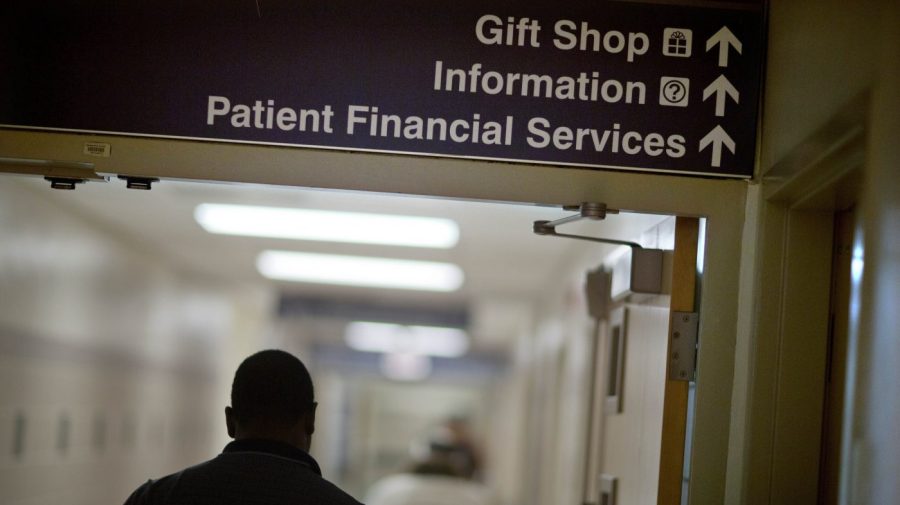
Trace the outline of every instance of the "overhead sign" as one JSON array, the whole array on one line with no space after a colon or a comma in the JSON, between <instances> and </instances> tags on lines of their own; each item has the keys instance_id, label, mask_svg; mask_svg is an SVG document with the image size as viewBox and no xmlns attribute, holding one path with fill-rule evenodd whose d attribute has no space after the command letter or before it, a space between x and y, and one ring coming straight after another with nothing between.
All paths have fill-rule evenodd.
<instances>
[{"instance_id":1,"label":"overhead sign","mask_svg":"<svg viewBox=\"0 0 900 505\"><path fill-rule=\"evenodd\" d=\"M765 26L759 8L709 8L616 1L457 1L439 4L408 0L220 1L149 0L142 2L55 2L4 7L6 33L0 36L0 126L472 158L596 168L750 178L753 174Z\"/></svg>"}]
</instances>

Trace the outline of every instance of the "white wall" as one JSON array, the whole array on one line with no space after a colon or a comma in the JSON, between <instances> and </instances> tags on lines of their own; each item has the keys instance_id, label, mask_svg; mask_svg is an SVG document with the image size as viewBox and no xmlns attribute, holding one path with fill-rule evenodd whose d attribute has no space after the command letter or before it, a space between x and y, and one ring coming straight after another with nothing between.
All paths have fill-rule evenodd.
<instances>
[{"instance_id":1,"label":"white wall","mask_svg":"<svg viewBox=\"0 0 900 505\"><path fill-rule=\"evenodd\" d=\"M0 177L0 504L9 505L121 503L138 484L217 454L226 438L222 410L227 403L233 365L248 349L257 350L265 333L271 307L264 291L234 291L231 287L175 270L152 252L133 245L129 238L100 227L77 215L65 202L78 193L52 193L50 189L35 191L12 176ZM17 447L14 438L18 417L24 425L24 437Z\"/></svg>"}]
</instances>

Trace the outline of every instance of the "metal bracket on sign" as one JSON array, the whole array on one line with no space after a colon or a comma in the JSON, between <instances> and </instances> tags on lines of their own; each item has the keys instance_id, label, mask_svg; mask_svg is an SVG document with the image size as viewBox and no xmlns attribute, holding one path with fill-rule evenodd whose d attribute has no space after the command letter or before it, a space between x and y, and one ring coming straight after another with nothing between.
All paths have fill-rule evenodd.
<instances>
[{"instance_id":1,"label":"metal bracket on sign","mask_svg":"<svg viewBox=\"0 0 900 505\"><path fill-rule=\"evenodd\" d=\"M146 190L150 190L153 183L158 183L160 179L152 177L140 177L119 175L118 178L126 181L126 185L127 189Z\"/></svg>"},{"instance_id":2,"label":"metal bracket on sign","mask_svg":"<svg viewBox=\"0 0 900 505\"><path fill-rule=\"evenodd\" d=\"M692 381L694 377L698 338L699 314L695 312L683 312L673 311L670 339L669 371L668 380L687 381Z\"/></svg>"}]
</instances>

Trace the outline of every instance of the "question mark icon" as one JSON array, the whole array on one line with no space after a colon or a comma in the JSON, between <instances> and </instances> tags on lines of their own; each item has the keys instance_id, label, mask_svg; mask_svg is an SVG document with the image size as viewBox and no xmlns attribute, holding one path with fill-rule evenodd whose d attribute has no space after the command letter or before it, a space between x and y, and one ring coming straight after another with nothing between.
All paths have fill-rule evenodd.
<instances>
[{"instance_id":1,"label":"question mark icon","mask_svg":"<svg viewBox=\"0 0 900 505\"><path fill-rule=\"evenodd\" d=\"M676 81L670 81L666 86L666 93L667 99L671 102L675 103L680 101L683 99L685 92L684 86L680 83Z\"/></svg>"},{"instance_id":2,"label":"question mark icon","mask_svg":"<svg viewBox=\"0 0 900 505\"><path fill-rule=\"evenodd\" d=\"M687 78L670 77L664 77L661 79L660 98L660 105L686 107L688 103L689 81Z\"/></svg>"}]
</instances>

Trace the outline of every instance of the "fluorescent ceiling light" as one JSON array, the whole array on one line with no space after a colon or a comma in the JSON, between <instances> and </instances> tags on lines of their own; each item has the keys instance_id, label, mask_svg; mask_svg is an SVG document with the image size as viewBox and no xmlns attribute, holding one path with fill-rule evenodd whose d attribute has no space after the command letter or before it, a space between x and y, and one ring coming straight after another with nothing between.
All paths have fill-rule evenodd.
<instances>
[{"instance_id":1,"label":"fluorescent ceiling light","mask_svg":"<svg viewBox=\"0 0 900 505\"><path fill-rule=\"evenodd\" d=\"M433 368L431 357L415 354L403 353L383 354L380 361L381 372L389 379L400 381L418 381L426 379L431 373Z\"/></svg>"},{"instance_id":2,"label":"fluorescent ceiling light","mask_svg":"<svg viewBox=\"0 0 900 505\"><path fill-rule=\"evenodd\" d=\"M464 277L462 270L454 264L434 262L297 252L266 250L257 257L257 267L260 273L269 279L350 286L403 289L448 292L456 291L462 284Z\"/></svg>"},{"instance_id":3,"label":"fluorescent ceiling light","mask_svg":"<svg viewBox=\"0 0 900 505\"><path fill-rule=\"evenodd\" d=\"M469 344L466 332L458 328L435 327L429 326L408 326L396 324L372 322L354 322L347 325L345 332L345 341L352 349L368 352L378 352L392 354L412 354L441 357L458 357L463 355L467 352Z\"/></svg>"},{"instance_id":4,"label":"fluorescent ceiling light","mask_svg":"<svg viewBox=\"0 0 900 505\"><path fill-rule=\"evenodd\" d=\"M437 248L452 248L457 244L459 237L459 227L453 220L438 218L287 208L205 203L197 206L194 213L195 220L208 232L221 234L317 241Z\"/></svg>"}]
</instances>

